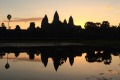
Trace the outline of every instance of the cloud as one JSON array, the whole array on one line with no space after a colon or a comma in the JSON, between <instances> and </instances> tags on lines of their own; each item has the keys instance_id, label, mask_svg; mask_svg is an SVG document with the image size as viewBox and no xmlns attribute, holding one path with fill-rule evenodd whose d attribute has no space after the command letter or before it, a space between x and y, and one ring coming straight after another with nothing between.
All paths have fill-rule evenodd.
<instances>
[{"instance_id":1,"label":"cloud","mask_svg":"<svg viewBox=\"0 0 120 80\"><path fill-rule=\"evenodd\" d=\"M28 58L12 58L11 60L14 62L18 62L22 61L23 63L23 61L32 62L41 62L41 60L40 59L36 59L36 58L32 60L31 60Z\"/></svg>"},{"instance_id":2,"label":"cloud","mask_svg":"<svg viewBox=\"0 0 120 80\"><path fill-rule=\"evenodd\" d=\"M116 8L112 5L108 5L104 7L106 8L104 9L111 10L115 9Z\"/></svg>"},{"instance_id":3,"label":"cloud","mask_svg":"<svg viewBox=\"0 0 120 80\"><path fill-rule=\"evenodd\" d=\"M36 21L40 21L44 18L38 17L36 18L14 18L9 22L25 22ZM9 21L5 21L3 22L7 22Z\"/></svg>"},{"instance_id":4,"label":"cloud","mask_svg":"<svg viewBox=\"0 0 120 80\"><path fill-rule=\"evenodd\" d=\"M10 55L8 59L13 61L14 62L26 61L31 62L41 62L41 59L39 58L35 58L34 60L30 60L29 57L21 57L15 58L17 57L10 57ZM5 58L6 60L6 57Z\"/></svg>"}]
</instances>

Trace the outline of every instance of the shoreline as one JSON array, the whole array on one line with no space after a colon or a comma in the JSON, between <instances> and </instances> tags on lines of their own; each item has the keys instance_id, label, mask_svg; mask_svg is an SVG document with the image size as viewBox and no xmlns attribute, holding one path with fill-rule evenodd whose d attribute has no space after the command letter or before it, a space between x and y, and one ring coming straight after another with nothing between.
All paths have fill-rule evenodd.
<instances>
[{"instance_id":1,"label":"shoreline","mask_svg":"<svg viewBox=\"0 0 120 80\"><path fill-rule=\"evenodd\" d=\"M103 44L97 43L99 44L95 43L67 43L63 42L62 44L62 42L58 43L54 42L56 43L50 42L52 43L48 42L50 43L14 43L6 42L4 43L0 43L0 48L4 48L8 47L6 48L13 47L19 47L17 48L22 47L89 47L87 48L91 47L89 48L95 47L108 48L116 48L120 49L120 45L119 47L120 44L116 44L118 45L114 44L109 43L111 44Z\"/></svg>"},{"instance_id":2,"label":"shoreline","mask_svg":"<svg viewBox=\"0 0 120 80\"><path fill-rule=\"evenodd\" d=\"M5 42L7 43L0 43L0 47L38 47L47 46L45 47L49 46L47 47L52 46L83 46L85 44L81 44L71 43L9 43Z\"/></svg>"},{"instance_id":3,"label":"shoreline","mask_svg":"<svg viewBox=\"0 0 120 80\"><path fill-rule=\"evenodd\" d=\"M31 40L11 40L8 39L4 40L0 40L0 47L36 47L47 46L45 47L50 46L92 46L96 47L94 46L101 47L107 47L120 48L120 40L79 40L75 39L77 40L73 39L75 40L71 39L65 39L67 40L58 39L49 39L35 40L29 39Z\"/></svg>"}]
</instances>

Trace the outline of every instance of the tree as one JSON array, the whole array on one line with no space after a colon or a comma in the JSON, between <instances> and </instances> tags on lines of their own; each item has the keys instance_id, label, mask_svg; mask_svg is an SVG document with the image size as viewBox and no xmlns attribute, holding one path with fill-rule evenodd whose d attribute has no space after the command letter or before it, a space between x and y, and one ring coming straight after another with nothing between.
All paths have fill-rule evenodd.
<instances>
[{"instance_id":1,"label":"tree","mask_svg":"<svg viewBox=\"0 0 120 80\"><path fill-rule=\"evenodd\" d=\"M8 69L10 68L10 66L8 62L8 52L7 55L7 63L5 64L5 68Z\"/></svg>"},{"instance_id":2,"label":"tree","mask_svg":"<svg viewBox=\"0 0 120 80\"><path fill-rule=\"evenodd\" d=\"M85 29L92 30L96 27L96 24L92 22L86 22L85 25Z\"/></svg>"},{"instance_id":3,"label":"tree","mask_svg":"<svg viewBox=\"0 0 120 80\"><path fill-rule=\"evenodd\" d=\"M15 29L16 30L21 30L20 26L18 24Z\"/></svg>"},{"instance_id":4,"label":"tree","mask_svg":"<svg viewBox=\"0 0 120 80\"><path fill-rule=\"evenodd\" d=\"M103 21L101 25L101 28L106 29L107 29L111 26L110 25L108 21Z\"/></svg>"},{"instance_id":5,"label":"tree","mask_svg":"<svg viewBox=\"0 0 120 80\"><path fill-rule=\"evenodd\" d=\"M5 24L3 23L2 22L1 27L5 27Z\"/></svg>"},{"instance_id":6,"label":"tree","mask_svg":"<svg viewBox=\"0 0 120 80\"><path fill-rule=\"evenodd\" d=\"M2 23L1 26L1 30L6 30L6 27L4 23Z\"/></svg>"},{"instance_id":7,"label":"tree","mask_svg":"<svg viewBox=\"0 0 120 80\"><path fill-rule=\"evenodd\" d=\"M9 19L8 23L8 27L9 29L9 24L10 20L12 17L9 13L7 16L8 21Z\"/></svg>"}]
</instances>

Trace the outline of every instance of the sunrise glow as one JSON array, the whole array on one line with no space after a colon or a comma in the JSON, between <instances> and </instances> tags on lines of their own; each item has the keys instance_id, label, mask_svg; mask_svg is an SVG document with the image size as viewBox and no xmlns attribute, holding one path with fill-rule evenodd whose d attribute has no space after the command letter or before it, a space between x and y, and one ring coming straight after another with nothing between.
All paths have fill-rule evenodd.
<instances>
[{"instance_id":1,"label":"sunrise glow","mask_svg":"<svg viewBox=\"0 0 120 80\"><path fill-rule=\"evenodd\" d=\"M118 0L99 0L83 0L59 0L61 1L51 0L52 1L48 0L20 0L22 1L14 0L1 0L0 3L0 8L1 12L0 19L0 23L1 23L7 20L6 16L8 15L6 14L11 14L13 20L17 18L17 19L23 19L39 18L43 18L45 14L47 14L49 19L49 22L52 22L54 13L56 11L58 11L60 18L61 22L62 21L65 19L69 20L69 16L73 16L75 25L81 25L83 28L86 21L101 22L105 20L109 21L111 24L112 25L118 25L120 22L120 17L119 19L120 10L119 12L120 4L119 6L120 1ZM20 28L24 29L28 28L29 24L30 21L32 20L24 21L21 20L20 24L19 23L15 21L11 22L11 28L14 28L17 24L20 25L22 27ZM36 20L34 19L33 22L36 22L36 26L41 26L41 21L40 19ZM6 25L7 27L7 22Z\"/></svg>"}]
</instances>

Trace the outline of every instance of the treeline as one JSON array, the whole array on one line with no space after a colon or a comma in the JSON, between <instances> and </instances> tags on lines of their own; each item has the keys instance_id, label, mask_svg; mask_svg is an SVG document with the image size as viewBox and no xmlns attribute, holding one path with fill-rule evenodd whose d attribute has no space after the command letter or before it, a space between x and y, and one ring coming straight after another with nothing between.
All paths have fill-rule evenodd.
<instances>
[{"instance_id":1,"label":"treeline","mask_svg":"<svg viewBox=\"0 0 120 80\"><path fill-rule=\"evenodd\" d=\"M49 21L47 16L46 14L41 23L41 28L39 27L36 28L34 22L31 22L29 27L27 28L29 29L23 30L21 29L19 25L17 25L15 29L11 30L13 29L6 29L5 25L3 24L5 23L2 23L2 27L0 27L0 38L3 39L12 39L10 38L17 39L72 39L89 40L119 40L120 38L119 36L120 32L120 25L118 26L110 26L110 23L107 21L103 21L102 23L86 22L84 28L85 26L84 30L81 26L78 26L74 25L74 21L71 15L67 24L66 18L63 22L60 21L59 16L57 10L54 15L54 17L52 23L49 23Z\"/></svg>"}]
</instances>

